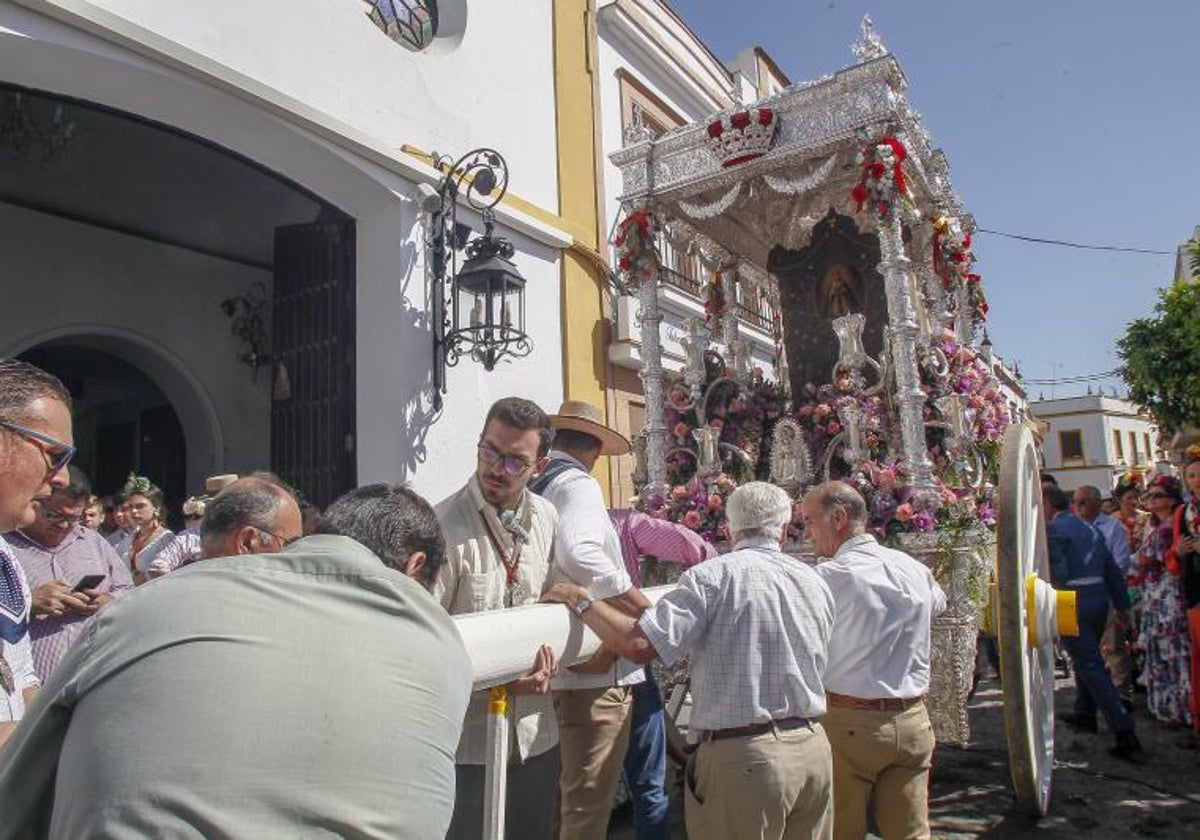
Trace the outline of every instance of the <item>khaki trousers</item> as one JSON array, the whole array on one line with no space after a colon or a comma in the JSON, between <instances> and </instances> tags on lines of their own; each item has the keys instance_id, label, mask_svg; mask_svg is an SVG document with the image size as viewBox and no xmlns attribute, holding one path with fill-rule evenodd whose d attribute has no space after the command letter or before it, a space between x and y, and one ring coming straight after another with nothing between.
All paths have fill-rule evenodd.
<instances>
[{"instance_id":1,"label":"khaki trousers","mask_svg":"<svg viewBox=\"0 0 1200 840\"><path fill-rule=\"evenodd\" d=\"M795 840L832 837L831 781L832 765L830 746L820 723L812 723L807 727L746 737L704 741L688 762L685 789L685 819L688 840Z\"/></svg>"},{"instance_id":2,"label":"khaki trousers","mask_svg":"<svg viewBox=\"0 0 1200 840\"><path fill-rule=\"evenodd\" d=\"M833 751L834 837L840 840L859 840L867 834L867 809L873 811L878 828L885 840L930 837L928 818L928 784L935 740L925 705L920 704L899 712L829 706L827 715L822 719Z\"/></svg>"},{"instance_id":3,"label":"khaki trousers","mask_svg":"<svg viewBox=\"0 0 1200 840\"><path fill-rule=\"evenodd\" d=\"M554 692L554 703L558 726L562 768L559 784L561 798L560 811L560 839L565 840L605 840L610 816L629 738L631 720L632 694L628 686Z\"/></svg>"}]
</instances>

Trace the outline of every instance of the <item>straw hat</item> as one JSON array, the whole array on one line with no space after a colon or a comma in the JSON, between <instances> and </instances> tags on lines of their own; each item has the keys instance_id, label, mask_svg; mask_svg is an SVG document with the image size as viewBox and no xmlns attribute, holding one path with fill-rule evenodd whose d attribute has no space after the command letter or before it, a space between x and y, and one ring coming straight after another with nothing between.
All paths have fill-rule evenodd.
<instances>
[{"instance_id":1,"label":"straw hat","mask_svg":"<svg viewBox=\"0 0 1200 840\"><path fill-rule=\"evenodd\" d=\"M205 488L206 494L210 496L216 495L227 486L237 480L239 476L236 474L224 474L206 478Z\"/></svg>"},{"instance_id":2,"label":"straw hat","mask_svg":"<svg viewBox=\"0 0 1200 840\"><path fill-rule=\"evenodd\" d=\"M593 436L601 442L601 455L609 455L618 456L631 452L631 445L627 438L604 424L604 413L598 407L586 402L569 400L563 402L558 412L550 417L551 425L554 429L570 429Z\"/></svg>"}]
</instances>

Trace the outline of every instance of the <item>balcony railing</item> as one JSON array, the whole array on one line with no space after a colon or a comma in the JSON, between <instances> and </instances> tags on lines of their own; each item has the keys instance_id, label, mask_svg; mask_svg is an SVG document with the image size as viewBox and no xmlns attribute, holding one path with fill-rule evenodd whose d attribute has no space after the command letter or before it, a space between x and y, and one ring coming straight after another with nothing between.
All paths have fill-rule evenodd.
<instances>
[{"instance_id":1,"label":"balcony railing","mask_svg":"<svg viewBox=\"0 0 1200 840\"><path fill-rule=\"evenodd\" d=\"M662 279L670 286L692 297L702 300L702 283L678 271L663 266L662 273ZM734 303L734 310L742 320L769 334L773 334L773 324L770 318L742 303Z\"/></svg>"}]
</instances>

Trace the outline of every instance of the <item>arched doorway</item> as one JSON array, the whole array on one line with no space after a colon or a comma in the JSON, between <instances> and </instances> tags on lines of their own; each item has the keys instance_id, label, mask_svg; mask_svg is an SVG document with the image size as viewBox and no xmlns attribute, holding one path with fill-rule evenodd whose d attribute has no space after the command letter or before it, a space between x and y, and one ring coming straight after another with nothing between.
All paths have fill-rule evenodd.
<instances>
[{"instance_id":1,"label":"arched doorway","mask_svg":"<svg viewBox=\"0 0 1200 840\"><path fill-rule=\"evenodd\" d=\"M177 523L179 507L187 494L187 440L176 408L150 376L123 358L85 343L74 343L66 338L36 346L19 357L60 377L72 395L75 443L78 450L75 463L89 476L98 495L118 493L130 472L145 475L163 490L172 525Z\"/></svg>"},{"instance_id":2,"label":"arched doorway","mask_svg":"<svg viewBox=\"0 0 1200 840\"><path fill-rule=\"evenodd\" d=\"M107 490L114 477L107 470L139 469L177 500L202 489L205 475L272 468L322 505L355 483L355 221L341 210L287 179L212 143L125 112L0 82L0 106L34 127L22 134L0 134L0 248L6 255L5 273L17 287L41 293L0 312L0 329L9 353L33 351L46 367L80 383L87 411L87 382L128 389L127 398L108 401L128 406L120 422L85 421L81 429L94 437L103 424L105 451L94 454L98 485ZM116 361L111 372L89 362L88 352Z\"/></svg>"}]
</instances>

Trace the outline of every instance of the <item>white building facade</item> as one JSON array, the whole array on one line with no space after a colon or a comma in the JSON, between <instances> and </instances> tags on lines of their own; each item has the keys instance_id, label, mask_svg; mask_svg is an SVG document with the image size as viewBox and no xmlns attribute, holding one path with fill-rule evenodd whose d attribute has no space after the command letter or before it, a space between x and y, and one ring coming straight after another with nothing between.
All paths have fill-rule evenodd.
<instances>
[{"instance_id":1,"label":"white building facade","mask_svg":"<svg viewBox=\"0 0 1200 840\"><path fill-rule=\"evenodd\" d=\"M433 500L458 487L475 464L473 445L488 404L502 395L522 394L551 409L563 398L562 262L574 239L558 216L561 201L555 27L550 0L365 3L360 0L209 0L199 4L145 0L0 0L0 105L21 130L0 134L0 276L11 301L0 313L0 355L25 357L61 374L75 393L80 462L108 493L130 468L149 474L175 497L197 490L206 474L274 468L322 503L348 487L373 481L408 481ZM432 345L427 237L429 197L442 179L429 153L455 157L477 147L494 147L508 159L510 196L496 208L497 232L515 243L515 262L525 279L530 356L489 373L466 359L450 370L444 408L435 410L431 392ZM480 230L479 216L462 209L458 220Z\"/></svg>"},{"instance_id":2,"label":"white building facade","mask_svg":"<svg viewBox=\"0 0 1200 840\"><path fill-rule=\"evenodd\" d=\"M1158 430L1153 421L1134 404L1126 400L1100 395L1087 395L1030 402L1030 409L1035 419L1045 424L1042 448L1045 469L1054 475L1060 486L1069 491L1083 485L1094 485L1106 496L1110 493L1118 476L1132 469L1145 471L1169 469L1165 454L1159 447Z\"/></svg>"}]
</instances>

